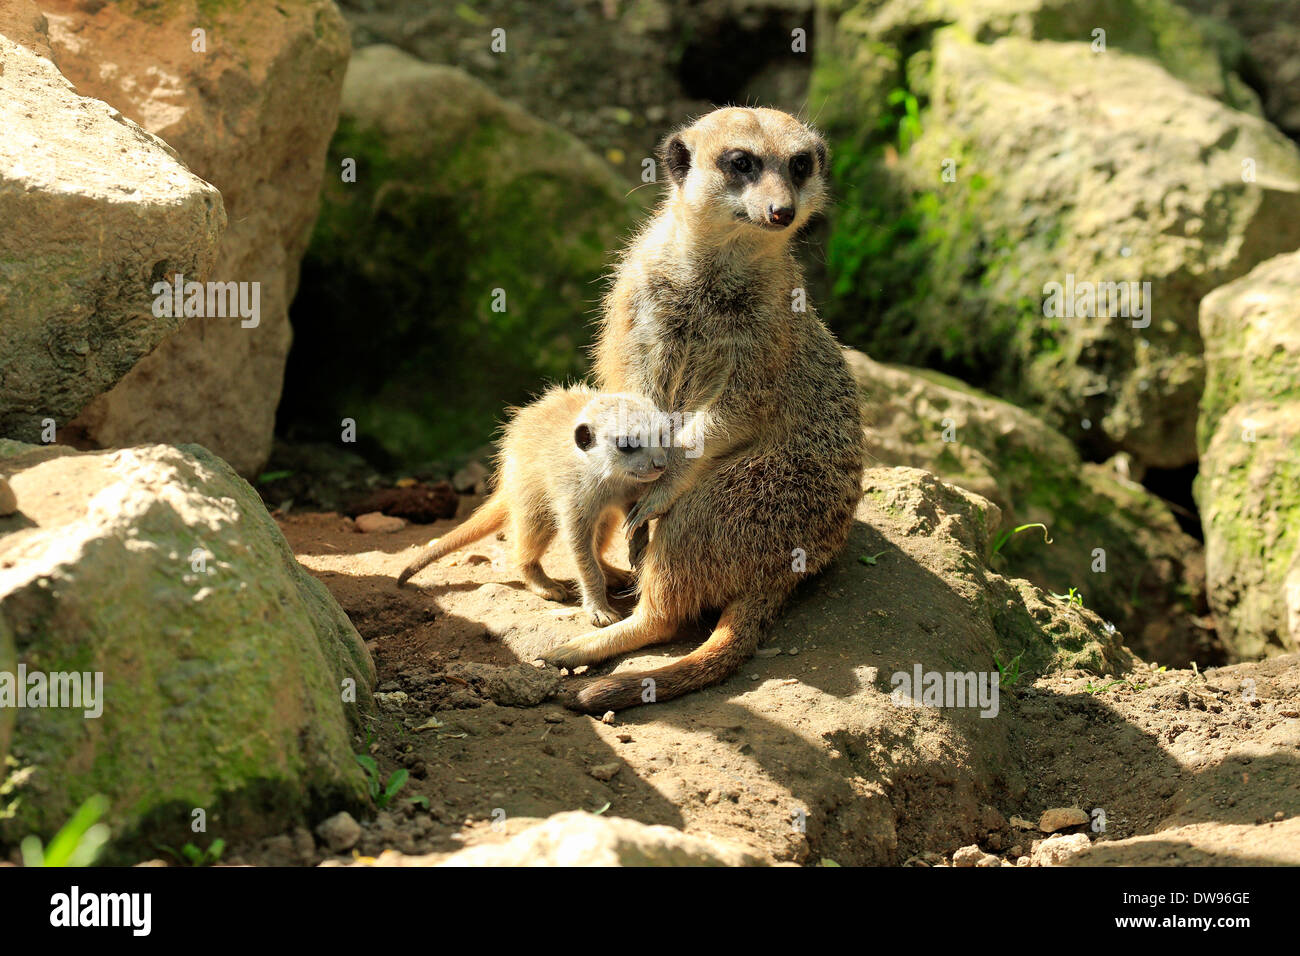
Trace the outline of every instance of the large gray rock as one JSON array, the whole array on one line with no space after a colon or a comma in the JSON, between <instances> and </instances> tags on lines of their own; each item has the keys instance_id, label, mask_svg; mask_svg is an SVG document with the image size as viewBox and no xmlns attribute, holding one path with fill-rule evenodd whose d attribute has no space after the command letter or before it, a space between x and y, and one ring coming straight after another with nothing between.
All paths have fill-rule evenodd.
<instances>
[{"instance_id":1,"label":"large gray rock","mask_svg":"<svg viewBox=\"0 0 1300 956\"><path fill-rule=\"evenodd\" d=\"M1201 464L1195 490L1206 534L1207 574L1210 602L1226 644L1240 658L1300 648L1300 252L1270 259L1243 277L1207 295L1201 305L1200 328L1205 342L1207 374L1200 421Z\"/></svg>"},{"instance_id":2,"label":"large gray rock","mask_svg":"<svg viewBox=\"0 0 1300 956\"><path fill-rule=\"evenodd\" d=\"M873 27L872 4L848 5L818 62L816 99L833 104L826 115L843 193L829 254L833 285L826 313L848 339L862 342L877 357L962 370L965 378L1032 405L1094 456L1122 449L1149 466L1174 467L1194 462L1196 407L1204 375L1196 316L1200 297L1269 256L1300 246L1300 152L1229 85L1211 88L1204 69L1188 70L1188 56L1212 52L1211 40L1157 31L1168 4L1136 4L1132 22L1098 14L1097 27L1108 27L1105 52L1094 51L1082 18L1077 34L1039 18L1023 29L973 24L974 34L924 20L915 56L879 59L900 28ZM1121 302L1083 307L1086 315L1047 316L1049 284L1111 283L1128 292L1150 282L1146 314ZM896 134L888 144L863 140L863 102L888 103L889 89L897 87ZM951 4L967 11L1013 6L1060 7L1026 2ZM1086 42L1055 42L1025 37L1064 34Z\"/></svg>"},{"instance_id":3,"label":"large gray rock","mask_svg":"<svg viewBox=\"0 0 1300 956\"><path fill-rule=\"evenodd\" d=\"M169 143L198 175L220 188L229 220L210 279L256 285L258 313L255 317L205 315L193 319L138 364L117 386L91 404L73 425L83 437L105 448L148 442L197 442L211 449L246 477L256 474L268 458L291 338L288 308L298 286L299 267L317 211L327 144L337 121L340 91L349 51L347 28L332 0L282 0L276 3L213 4L190 0L161 4L87 4L74 0L43 0L54 58L81 93L101 98ZM205 30L205 50L193 50L192 30Z\"/></svg>"},{"instance_id":4,"label":"large gray rock","mask_svg":"<svg viewBox=\"0 0 1300 956\"><path fill-rule=\"evenodd\" d=\"M176 272L205 277L213 264L225 217L219 192L189 171L167 145L101 101L80 96L49 60L0 35L0 229L0 435L39 441L49 419L63 426L181 325L184 319L154 316L154 284Z\"/></svg>"},{"instance_id":5,"label":"large gray rock","mask_svg":"<svg viewBox=\"0 0 1300 956\"><path fill-rule=\"evenodd\" d=\"M106 818L119 850L181 845L191 840L192 810L205 810L207 840L273 833L316 818L324 807L363 808L367 802L364 780L353 758L352 732L369 706L374 667L358 634L328 592L297 563L256 493L224 463L200 447L150 446L85 454L0 440L0 471L8 476L18 497L19 513L0 520L0 659L12 638L18 665L31 674L83 673L102 676L102 694L80 706L0 709L0 715L17 714L11 750L20 767L32 767L15 818L0 821L0 845L11 846L31 832L47 840L91 794L104 794L112 803Z\"/></svg>"},{"instance_id":6,"label":"large gray rock","mask_svg":"<svg viewBox=\"0 0 1300 956\"><path fill-rule=\"evenodd\" d=\"M1112 466L1084 463L1067 438L1030 413L939 373L877 363L858 351L845 353L861 392L868 461L874 464L916 466L992 501L1002 513L995 537L1032 522L1046 525L1049 534L1034 528L1005 539L994 565L1056 594L1075 588L1085 604L1122 631L1127 644L1144 657L1174 667L1221 658L1223 653L1198 615L1206 612L1203 548L1182 530L1166 504Z\"/></svg>"}]
</instances>

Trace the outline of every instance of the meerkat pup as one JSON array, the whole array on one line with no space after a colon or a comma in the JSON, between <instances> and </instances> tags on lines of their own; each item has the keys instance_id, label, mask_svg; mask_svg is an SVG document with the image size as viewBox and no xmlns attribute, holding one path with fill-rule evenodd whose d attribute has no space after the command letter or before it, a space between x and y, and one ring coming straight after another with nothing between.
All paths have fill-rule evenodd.
<instances>
[{"instance_id":1,"label":"meerkat pup","mask_svg":"<svg viewBox=\"0 0 1300 956\"><path fill-rule=\"evenodd\" d=\"M635 539L657 518L638 571L639 602L628 619L555 648L545 658L562 666L577 666L673 638L681 624L713 608L722 610L716 629L698 649L663 668L602 678L579 688L573 705L593 713L667 699L724 680L747 660L797 584L828 564L846 542L861 491L863 440L857 390L839 345L807 304L801 272L789 248L791 238L823 204L827 190L827 149L818 133L786 113L767 109L723 108L668 137L660 154L669 182L667 198L624 255L605 304L594 369L601 388L641 395L665 412L687 420L680 443L695 450L691 457L672 447L665 474L632 509L627 524Z\"/></svg>"},{"instance_id":2,"label":"meerkat pup","mask_svg":"<svg viewBox=\"0 0 1300 956\"><path fill-rule=\"evenodd\" d=\"M488 500L463 524L430 544L399 574L399 586L434 561L509 524L513 540L515 562L528 589L548 600L561 601L568 597L567 587L545 574L539 561L557 532L561 534L577 564L583 608L597 627L605 627L621 618L607 603L606 583L627 584L629 575L605 562L603 555L629 508L665 469L668 449L660 443L660 416L650 403L634 395L598 393L584 386L553 387L534 403L515 411L506 427L498 455L496 486Z\"/></svg>"}]
</instances>

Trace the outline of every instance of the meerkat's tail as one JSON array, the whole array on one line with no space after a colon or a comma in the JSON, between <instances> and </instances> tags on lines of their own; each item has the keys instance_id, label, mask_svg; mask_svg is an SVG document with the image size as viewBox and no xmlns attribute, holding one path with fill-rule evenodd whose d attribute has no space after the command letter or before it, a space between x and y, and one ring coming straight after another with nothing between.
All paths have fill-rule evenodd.
<instances>
[{"instance_id":1,"label":"meerkat's tail","mask_svg":"<svg viewBox=\"0 0 1300 956\"><path fill-rule=\"evenodd\" d=\"M736 672L755 652L763 634L779 614L785 596L753 594L738 598L726 607L710 637L694 651L669 665L657 669L602 678L589 683L578 692L571 706L588 713L615 711L642 704L662 702L720 682Z\"/></svg>"},{"instance_id":2,"label":"meerkat's tail","mask_svg":"<svg viewBox=\"0 0 1300 956\"><path fill-rule=\"evenodd\" d=\"M466 521L450 532L430 543L400 574L396 582L400 588L413 576L433 562L449 553L476 541L501 528L509 517L509 508L504 496L494 495L470 516Z\"/></svg>"}]
</instances>

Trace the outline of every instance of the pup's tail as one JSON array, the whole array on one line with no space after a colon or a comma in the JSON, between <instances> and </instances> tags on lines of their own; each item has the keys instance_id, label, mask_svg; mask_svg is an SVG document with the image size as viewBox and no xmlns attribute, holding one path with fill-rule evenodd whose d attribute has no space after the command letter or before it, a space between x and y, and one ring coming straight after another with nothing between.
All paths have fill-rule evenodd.
<instances>
[{"instance_id":1,"label":"pup's tail","mask_svg":"<svg viewBox=\"0 0 1300 956\"><path fill-rule=\"evenodd\" d=\"M400 574L397 581L399 587L403 585L413 576L433 562L445 555L476 541L501 528L509 515L508 505L503 496L494 494L464 522L452 531L429 544Z\"/></svg>"}]
</instances>

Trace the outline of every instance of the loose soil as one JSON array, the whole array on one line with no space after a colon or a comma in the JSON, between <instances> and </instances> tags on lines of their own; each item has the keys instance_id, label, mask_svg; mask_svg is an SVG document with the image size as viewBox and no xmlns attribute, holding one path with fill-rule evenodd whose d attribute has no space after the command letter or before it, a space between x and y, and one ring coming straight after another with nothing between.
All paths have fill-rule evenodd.
<instances>
[{"instance_id":1,"label":"loose soil","mask_svg":"<svg viewBox=\"0 0 1300 956\"><path fill-rule=\"evenodd\" d=\"M871 780L871 762L887 761L905 743L818 729L819 695L845 696L864 678L874 681L873 655L907 654L906 626L869 622L858 642L863 660L851 661L835 635L846 622L805 609L846 603L843 573L833 569L818 581L750 664L726 684L681 700L620 713L608 721L567 711L554 698L534 707L499 706L455 673L458 662L527 667L536 651L590 629L576 605L547 603L524 589L510 568L504 535L490 537L434 565L402 590L393 581L416 547L456 526L455 520L366 535L337 512L279 515L279 524L301 562L329 588L365 639L378 665L380 713L368 741L356 741L377 759L384 777L407 767L411 780L388 808L366 822L355 852L334 859L349 862L393 850L406 854L441 853L515 833L531 819L574 808L602 812L747 844L773 863L876 862L947 865L960 846L976 843L1008 864L1029 855L1044 834L1015 825L1054 807L1080 807L1090 815L1089 849L1069 862L1119 864L1300 863L1300 655L1209 670L1163 671L1145 663L1117 678L1061 673L1002 690L1001 714L1014 767L984 793L961 793L963 773L981 757L953 751L934 761L952 765L948 780L928 766L910 791L906 776L896 776L887 795ZM229 850L231 862L316 864L331 857L305 830ZM632 656L622 670L679 656L707 633L702 625L676 643ZM552 576L574 580L573 566L557 546L544 561ZM908 574L871 569L891 595L908 586ZM886 834L874 807L888 799L900 823ZM463 499L461 518L478 499Z\"/></svg>"}]
</instances>

